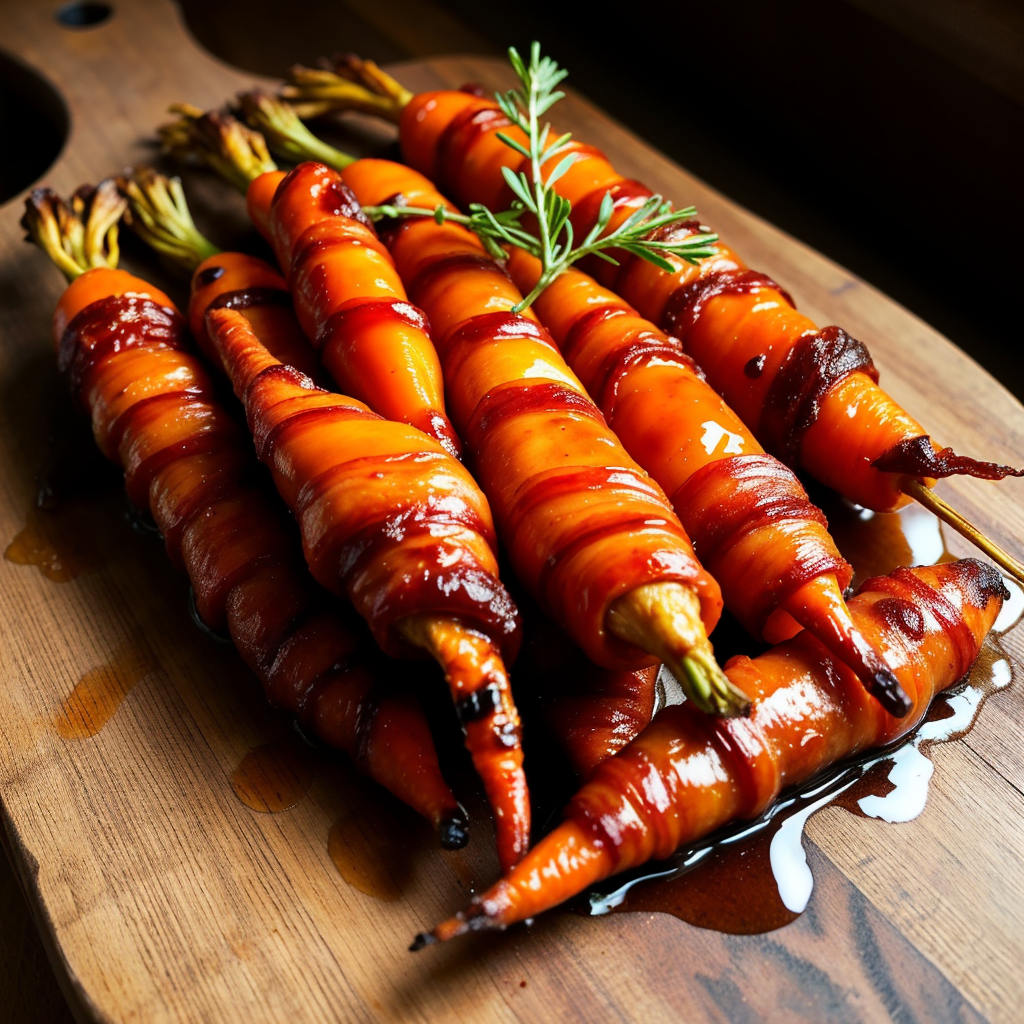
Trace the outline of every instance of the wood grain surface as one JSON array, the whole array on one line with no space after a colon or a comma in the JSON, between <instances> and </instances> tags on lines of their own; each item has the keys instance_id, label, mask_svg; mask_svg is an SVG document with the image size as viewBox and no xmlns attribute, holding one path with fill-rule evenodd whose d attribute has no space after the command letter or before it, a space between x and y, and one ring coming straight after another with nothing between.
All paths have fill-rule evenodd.
<instances>
[{"instance_id":1,"label":"wood grain surface","mask_svg":"<svg viewBox=\"0 0 1024 1024\"><path fill-rule=\"evenodd\" d=\"M187 613L187 584L169 566L159 544L126 521L118 474L87 453L64 455L96 481L48 513L34 509L36 485L59 439L87 427L68 421L66 392L53 366L48 320L61 289L60 275L20 239L21 196L0 208L0 545L32 542L40 566L0 562L0 794L6 843L74 1014L85 1022L368 1020L1012 1021L1024 1000L1024 690L1019 681L988 702L974 731L933 751L936 769L927 810L913 822L893 827L831 808L811 819L806 846L816 883L809 910L783 930L740 937L694 928L664 914L625 914L594 920L558 913L504 935L479 936L413 957L404 949L413 933L462 905L496 870L484 826L464 853L436 850L428 829L327 752L306 751L231 651L198 633ZM749 214L662 157L578 97L570 96L558 111L558 123L609 152L622 171L699 210L753 265L783 282L817 323L839 323L870 346L888 389L944 442L977 457L1020 463L1024 457L1024 410L1006 391L933 330L854 277ZM252 81L196 48L167 0L118 0L113 18L90 30L60 28L47 5L0 0L0 45L46 75L70 108L71 137L45 180L63 193L152 155L152 132L174 100L210 107ZM247 753L268 743L290 752L312 779L307 792L281 813L257 813L237 799L231 777ZM938 488L1005 546L1020 551L1024 536L1024 480L991 485L959 479ZM419 61L394 70L414 90L475 80L492 89L508 82L500 61L469 57ZM186 182L204 225L221 245L248 238L240 202L198 175ZM68 727L67 701L83 678L99 686L108 706L96 706L92 737ZM1024 662L1024 632L1002 641L1016 668ZM363 123L362 141L387 140L389 131ZM152 276L154 268L129 247L126 263Z\"/></svg>"}]
</instances>

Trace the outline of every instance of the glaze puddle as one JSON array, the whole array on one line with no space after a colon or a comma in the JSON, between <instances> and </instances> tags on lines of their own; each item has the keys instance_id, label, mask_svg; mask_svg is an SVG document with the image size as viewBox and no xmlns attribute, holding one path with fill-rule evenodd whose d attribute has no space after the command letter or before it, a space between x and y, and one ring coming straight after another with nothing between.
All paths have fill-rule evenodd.
<instances>
[{"instance_id":1,"label":"glaze puddle","mask_svg":"<svg viewBox=\"0 0 1024 1024\"><path fill-rule=\"evenodd\" d=\"M153 666L146 654L135 646L125 645L118 649L110 663L86 672L63 702L53 721L54 730L65 740L80 740L95 736L114 715L125 698L139 681L153 670Z\"/></svg>"},{"instance_id":2,"label":"glaze puddle","mask_svg":"<svg viewBox=\"0 0 1024 1024\"><path fill-rule=\"evenodd\" d=\"M238 799L250 809L263 813L278 813L296 805L307 793L313 783L314 769L311 757L296 741L263 744L248 752L231 775L232 786Z\"/></svg>"},{"instance_id":3,"label":"glaze puddle","mask_svg":"<svg viewBox=\"0 0 1024 1024\"><path fill-rule=\"evenodd\" d=\"M671 861L635 870L613 889L599 887L589 894L584 912L594 916L612 912L666 912L697 926L735 934L758 934L785 926L805 911L815 886L803 843L805 825L814 813L833 803L857 814L894 823L911 821L924 810L934 765L926 752L932 745L959 739L973 727L985 699L1011 685L1011 664L994 637L1015 626L1024 611L1024 591L1012 581L1005 581L1011 594L966 682L937 696L921 726L900 744L828 772L794 794L784 795L759 821L737 825L680 851Z\"/></svg>"},{"instance_id":4,"label":"glaze puddle","mask_svg":"<svg viewBox=\"0 0 1024 1024\"><path fill-rule=\"evenodd\" d=\"M351 886L366 895L385 902L395 902L402 898L412 875L415 862L436 851L436 839L426 823L408 808L392 799L381 800L377 803L364 798L333 824L328 836L328 852L339 874ZM463 858L456 860L456 865L466 866Z\"/></svg>"},{"instance_id":5,"label":"glaze puddle","mask_svg":"<svg viewBox=\"0 0 1024 1024\"><path fill-rule=\"evenodd\" d=\"M4 559L16 565L35 566L46 579L58 583L70 582L95 565L97 558L94 548L74 517L59 515L33 507L27 514L25 527L13 538L4 551Z\"/></svg>"}]
</instances>

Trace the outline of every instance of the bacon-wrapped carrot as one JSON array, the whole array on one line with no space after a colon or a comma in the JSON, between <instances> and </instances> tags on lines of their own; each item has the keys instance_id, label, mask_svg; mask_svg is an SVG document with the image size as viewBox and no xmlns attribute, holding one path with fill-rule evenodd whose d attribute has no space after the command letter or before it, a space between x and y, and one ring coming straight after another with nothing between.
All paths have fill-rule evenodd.
<instances>
[{"instance_id":1,"label":"bacon-wrapped carrot","mask_svg":"<svg viewBox=\"0 0 1024 1024\"><path fill-rule=\"evenodd\" d=\"M695 560L689 539L657 484L630 458L534 316L509 312L523 297L476 236L458 224L423 218L404 221L382 234L412 298L430 317L444 372L451 415L472 454L474 470L491 501L514 567L529 591L599 666L631 670L650 663L644 652L663 660L702 709L735 713L747 703L741 692L724 684L705 635L720 615L720 588ZM341 174L359 201L374 206L399 193L416 207L447 204L422 175L400 164L366 159L350 164Z\"/></svg>"},{"instance_id":2,"label":"bacon-wrapped carrot","mask_svg":"<svg viewBox=\"0 0 1024 1024\"><path fill-rule=\"evenodd\" d=\"M592 258L588 269L647 318L680 338L712 384L770 452L793 468L801 469L854 502L877 511L894 511L910 498L919 501L1022 581L1024 565L1001 549L931 490L937 478L960 474L990 479L1024 475L1022 470L967 458L934 444L921 426L878 386L878 374L864 345L836 326L820 328L796 311L789 295L766 275L750 270L732 249L719 243L719 254L696 265L669 258L676 269L672 274L632 254L616 250L617 265ZM502 134L521 147L529 141L505 116L495 101L471 91L439 91L412 95L371 63L349 56L334 61L333 72L295 68L285 93L304 117L360 106L397 122L405 159L465 205L477 201L496 211L504 209L512 197L502 169L529 170L529 162L501 139ZM577 158L553 187L573 205L571 221L578 238L596 224L607 193L614 209L604 233L609 233L651 199L652 190L617 173L601 151L573 139L559 152L558 161L572 153ZM666 229L675 240L706 230L694 222Z\"/></svg>"},{"instance_id":3,"label":"bacon-wrapped carrot","mask_svg":"<svg viewBox=\"0 0 1024 1024\"><path fill-rule=\"evenodd\" d=\"M592 663L564 632L539 614L531 616L527 610L522 654L516 663L528 697L520 696L520 704L532 700L553 739L580 780L589 778L596 767L630 743L651 720L656 706L659 665L633 670L602 669Z\"/></svg>"},{"instance_id":4,"label":"bacon-wrapped carrot","mask_svg":"<svg viewBox=\"0 0 1024 1024\"><path fill-rule=\"evenodd\" d=\"M667 493L706 568L720 584L726 606L754 636L776 644L804 626L852 668L891 714L903 715L910 706L884 659L856 630L842 597L853 573L828 534L824 515L812 504L794 473L762 449L750 432L709 385L677 344L623 301L579 271L569 269L535 298L534 309L630 454L651 474ZM541 275L541 263L518 248L510 256L508 270L522 292L531 293Z\"/></svg>"},{"instance_id":5,"label":"bacon-wrapped carrot","mask_svg":"<svg viewBox=\"0 0 1024 1024\"><path fill-rule=\"evenodd\" d=\"M468 909L415 940L413 949L475 930L502 928L547 910L607 876L662 857L732 821L755 818L788 786L799 783L841 758L898 740L922 719L934 695L966 675L1007 594L999 573L986 563L966 560L926 568L904 569L867 581L849 605L858 627L884 648L914 706L908 715L896 720L867 698L854 676L806 632L754 659L739 656L728 663L727 672L754 697L753 713L746 719L709 721L684 704L665 708L629 747L601 765L568 805L562 824L536 845L515 870L473 901Z\"/></svg>"},{"instance_id":6,"label":"bacon-wrapped carrot","mask_svg":"<svg viewBox=\"0 0 1024 1024\"><path fill-rule=\"evenodd\" d=\"M120 183L130 202L133 226L144 240L194 274L189 314L215 360L223 365L247 407L261 457L273 469L279 488L299 519L312 571L328 589L346 593L371 624L382 646L399 655L410 645L426 649L444 668L472 757L495 811L502 862L512 862L529 840L529 809L523 772L519 720L499 649L512 656L519 641L515 609L495 575L492 527L486 501L461 464L414 427L381 419L356 401L315 389L307 376L280 362L282 357L310 358L309 344L301 339L282 277L260 259L236 253L221 253L197 232L178 184L144 168Z\"/></svg>"},{"instance_id":7,"label":"bacon-wrapped carrot","mask_svg":"<svg viewBox=\"0 0 1024 1024\"><path fill-rule=\"evenodd\" d=\"M465 845L466 817L442 778L427 723L414 699L381 682L386 660L376 652L358 618L314 582L304 564L298 539L277 498L257 481L259 471L248 440L214 398L212 381L188 350L184 322L166 295L138 278L117 269L116 226L123 207L113 181L105 181L93 192L77 192L70 207L47 189L36 189L28 199L24 226L70 281L52 321L60 368L67 372L74 396L90 414L97 443L107 457L125 467L128 495L139 508L149 510L165 541L170 559L191 578L198 615L212 631L227 631L246 663L258 676L271 703L291 712L313 735L348 752L360 768L435 824L446 847Z\"/></svg>"},{"instance_id":8,"label":"bacon-wrapped carrot","mask_svg":"<svg viewBox=\"0 0 1024 1024\"><path fill-rule=\"evenodd\" d=\"M421 305L429 301L438 337L434 342L446 366L448 398L461 427L472 433L476 472L495 507L517 572L534 595L599 665L633 670L658 658L670 666L687 692L704 710L734 714L746 707L746 697L730 685L715 662L706 635L721 611L719 587L697 564L688 539L657 486L630 460L534 318L505 313L522 298L472 234L452 225L436 225L430 269L408 245L401 248L398 271ZM319 223L321 197L328 194L337 205L345 194L350 220L361 216L360 206L339 175L319 162L301 164L280 182L265 173L248 188L250 215L284 259L289 250L283 241L301 234L308 217ZM220 138L212 164L229 159L244 176L244 167L227 146L229 121L189 115L163 132L170 150L209 154L214 133ZM332 150L335 164L351 172L353 185L382 200L391 184L414 172L386 161L356 161ZM494 361L482 358L486 341L502 349ZM286 140L292 156L301 156L304 143ZM463 286L444 294L453 271ZM240 100L259 105L259 93Z\"/></svg>"},{"instance_id":9,"label":"bacon-wrapped carrot","mask_svg":"<svg viewBox=\"0 0 1024 1024\"><path fill-rule=\"evenodd\" d=\"M299 521L306 558L315 578L333 592L345 593L368 622L385 652L400 655L421 647L443 666L474 761L495 812L500 862L513 864L525 850L529 833L529 806L523 773L519 722L502 657L513 655L518 641L517 611L497 577L493 527L487 502L465 468L431 438L407 424L385 420L357 401L317 388L310 379L271 356L240 311L222 308L207 313L206 327L237 393L246 407L259 458L271 468L278 490Z\"/></svg>"},{"instance_id":10,"label":"bacon-wrapped carrot","mask_svg":"<svg viewBox=\"0 0 1024 1024\"><path fill-rule=\"evenodd\" d=\"M425 317L409 303L386 249L381 245L370 222L360 217L338 177L320 177L312 166L290 176L287 197L271 204L285 176L269 156L262 138L228 115L202 112L190 107L178 107L181 119L161 130L165 146L173 154L199 156L245 193L253 222L273 247L295 301L295 315L331 375L344 392L365 403L385 418L412 424L437 440L452 454L459 455L459 443L445 413L440 366L426 330Z\"/></svg>"}]
</instances>

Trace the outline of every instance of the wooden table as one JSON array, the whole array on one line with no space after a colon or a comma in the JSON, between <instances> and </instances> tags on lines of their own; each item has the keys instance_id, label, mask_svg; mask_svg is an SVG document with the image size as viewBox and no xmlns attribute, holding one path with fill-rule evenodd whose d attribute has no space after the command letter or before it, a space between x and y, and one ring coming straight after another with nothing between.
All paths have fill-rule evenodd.
<instances>
[{"instance_id":1,"label":"wooden table","mask_svg":"<svg viewBox=\"0 0 1024 1024\"><path fill-rule=\"evenodd\" d=\"M494 866L482 828L465 854L440 854L420 827L327 754L306 754L313 780L304 798L282 814L256 813L236 799L230 777L247 753L267 743L292 750L290 726L263 705L238 658L197 633L185 611L186 589L154 542L127 525L115 473L50 514L33 511L35 479L49 456L46 438L67 397L53 367L47 323L62 284L42 255L20 242L20 196L0 210L0 542L34 539L50 572L5 560L0 566L4 642L0 648L0 792L7 845L75 1016L87 1021L524 1020L1014 1020L1024 996L1024 760L1020 738L1024 704L1019 684L991 699L973 733L935 750L936 773L927 810L913 823L891 827L829 808L810 821L807 846L817 885L808 912L780 932L743 937L696 929L664 915L621 915L594 921L555 913L533 927L408 956L408 937L466 902L467 889L490 881ZM755 265L785 283L818 323L839 323L870 344L889 390L958 450L1003 462L1023 461L1024 410L1007 392L931 329L855 278L737 207L654 152L576 96L559 110L558 122L612 154L623 171L690 203ZM46 180L62 192L152 155L152 130L175 99L210 107L251 81L199 51L182 30L170 3L121 0L112 19L90 30L64 30L46 7L1 0L2 44L47 75L70 109L71 138ZM1024 480L993 485L957 480L939 488L1004 545L1020 550L1024 530ZM474 80L492 89L508 82L504 67L491 59L454 58L418 62L395 69L413 90ZM124 698L93 737L67 740L60 709L78 682L88 676ZM247 238L240 202L198 176L187 183L203 223L221 244ZM330 862L327 834L338 821L344 861L380 875L347 882ZM1024 633L1004 640L1015 667L1024 661ZM155 275L154 267L129 251L128 263ZM406 837L398 850L384 842L399 827Z\"/></svg>"}]
</instances>

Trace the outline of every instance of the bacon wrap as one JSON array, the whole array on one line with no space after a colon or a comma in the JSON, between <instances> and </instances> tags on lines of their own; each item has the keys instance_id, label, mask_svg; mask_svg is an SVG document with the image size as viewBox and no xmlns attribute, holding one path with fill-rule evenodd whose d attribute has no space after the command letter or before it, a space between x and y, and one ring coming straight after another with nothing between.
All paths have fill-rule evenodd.
<instances>
[{"instance_id":1,"label":"bacon wrap","mask_svg":"<svg viewBox=\"0 0 1024 1024\"><path fill-rule=\"evenodd\" d=\"M567 807L562 824L536 845L527 857L491 889L475 898L468 910L435 929L433 936L443 939L483 927L501 928L552 907L601 879L652 860L664 858L730 822L758 817L785 787L797 785L844 758L894 742L919 724L936 693L960 680L972 665L1007 593L999 573L990 566L971 559L929 567L896 570L892 575L867 581L849 606L858 628L884 650L914 706L904 718L893 718L869 697L850 669L831 660L819 642L805 632L754 659L736 656L724 667L730 678L752 696L752 710L748 718L714 719L700 714L688 703L665 708L628 748L601 764Z\"/></svg>"},{"instance_id":2,"label":"bacon wrap","mask_svg":"<svg viewBox=\"0 0 1024 1024\"><path fill-rule=\"evenodd\" d=\"M968 475L987 480L1000 480L1009 476L1024 477L1024 470L991 462L984 462L958 455L949 447L936 450L927 436L919 436L899 442L876 459L873 464L876 468L885 472L904 474L911 477L944 478L953 475Z\"/></svg>"},{"instance_id":3,"label":"bacon wrap","mask_svg":"<svg viewBox=\"0 0 1024 1024\"><path fill-rule=\"evenodd\" d=\"M622 756L598 767L592 783L571 802L566 816L615 848L617 871L673 853L679 846L708 833L731 820L756 818L777 798L783 787L804 781L820 769L861 751L893 742L919 724L936 693L960 679L973 663L1005 588L996 570L977 561L960 565L966 593L940 583L947 570L905 570L866 583L850 606L859 624L885 647L915 708L903 719L894 719L871 702L850 672L831 661L817 642L803 634L755 659L736 657L726 667L728 675L754 697L754 709L748 718L711 721L682 706L670 707ZM661 787L637 784L653 775L669 786L670 813L666 813ZM708 787L709 767L694 756L701 749L713 759L718 784Z\"/></svg>"},{"instance_id":4,"label":"bacon wrap","mask_svg":"<svg viewBox=\"0 0 1024 1024\"><path fill-rule=\"evenodd\" d=\"M770 616L802 585L822 575L835 575L841 592L851 583L852 569L828 537L826 516L811 502L796 477L776 459L764 453L725 458L700 468L671 498L686 527L701 562L723 586L728 608L752 635L760 637Z\"/></svg>"},{"instance_id":5,"label":"bacon wrap","mask_svg":"<svg viewBox=\"0 0 1024 1024\"><path fill-rule=\"evenodd\" d=\"M317 358L304 334L296 323L286 282L279 272L264 260L238 253L224 252L204 260L192 274L192 292L188 316L190 329L204 355L216 364L219 358L206 330L205 313L214 307L241 310L258 336L268 339L273 346L272 354L277 358L316 378L320 370Z\"/></svg>"},{"instance_id":6,"label":"bacon wrap","mask_svg":"<svg viewBox=\"0 0 1024 1024\"><path fill-rule=\"evenodd\" d=\"M885 453L926 434L923 428L879 387L873 373L849 372L813 401L814 421L784 437L775 416L765 414L764 402L779 367L800 337L818 332L817 326L795 309L790 297L767 277L749 270L739 256L720 240L717 254L694 266L672 257L676 270L670 274L634 255L620 252L620 266L594 260L586 266L603 285L612 288L651 322L684 335L686 347L715 389L770 450L854 502L877 511L893 511L908 500L902 489L908 475L875 462ZM416 95L403 111L399 132L404 155L412 166L426 174L440 168L462 205L476 200L499 210L507 197L502 167L529 172L529 162L497 138L493 102L446 90ZM575 151L579 157L554 186L557 192L572 203L576 237L592 225L604 193L612 192L614 207L608 230L614 230L650 193L644 185L622 177L600 151L573 140L555 160ZM958 466L956 473L973 473L982 462L943 460L946 467ZM502 132L523 145L528 141L519 129L503 125ZM473 176L459 172L458 162L476 169ZM832 370L827 365L819 371L822 383ZM688 224L681 228L689 234L700 226ZM457 120L460 129L447 131Z\"/></svg>"},{"instance_id":7,"label":"bacon wrap","mask_svg":"<svg viewBox=\"0 0 1024 1024\"><path fill-rule=\"evenodd\" d=\"M90 412L97 442L108 457L124 466L129 494L135 504L151 513L172 561L190 576L197 615L212 632L228 633L246 663L260 679L269 702L293 714L311 735L348 752L358 766L436 824L447 823L444 840L456 846L465 842L464 815L441 777L425 717L409 694L398 694L385 664L356 615L318 587L306 569L294 529L279 502L264 485L248 439L216 401L212 382L195 357L183 350L187 342L183 319L160 292L120 271L95 270L82 275L66 291L55 318L60 366L67 371L76 399Z\"/></svg>"},{"instance_id":8,"label":"bacon wrap","mask_svg":"<svg viewBox=\"0 0 1024 1024\"><path fill-rule=\"evenodd\" d=\"M560 622L593 660L609 669L638 669L636 653L604 629L608 609L619 596L645 583L671 579L697 588L706 618L713 617L717 591L694 557L690 542L657 485L629 457L608 428L601 413L580 389L555 382L516 380L499 383L480 397L468 422L459 421L475 474L494 507L500 533L512 555L518 576L542 606ZM553 350L550 339L534 322L512 314L494 313L473 317L445 340L440 352L453 389L479 373L481 357L496 340L501 344L530 343L527 353L541 346ZM536 455L529 459L515 456L527 444Z\"/></svg>"},{"instance_id":9,"label":"bacon wrap","mask_svg":"<svg viewBox=\"0 0 1024 1024\"><path fill-rule=\"evenodd\" d=\"M206 319L236 389L246 408L259 459L271 468L277 488L299 523L306 559L316 580L335 593L345 594L369 624L381 648L398 656L409 651L396 626L409 615L437 613L457 618L491 638L511 661L519 641L517 610L497 577L494 533L487 502L466 469L432 439L407 424L384 420L359 402L317 388L307 376L268 357L250 356L259 344L244 335L234 314L213 310Z\"/></svg>"},{"instance_id":10,"label":"bacon wrap","mask_svg":"<svg viewBox=\"0 0 1024 1024\"><path fill-rule=\"evenodd\" d=\"M452 454L458 455L459 443L445 413L441 372L423 316L407 303L406 294L387 251L339 175L322 164L304 163L280 179L271 196L265 175L250 186L249 207L255 223L262 226L285 273L302 329L320 352L323 364L344 393L354 396L387 419L410 423L439 441Z\"/></svg>"},{"instance_id":11,"label":"bacon wrap","mask_svg":"<svg viewBox=\"0 0 1024 1024\"><path fill-rule=\"evenodd\" d=\"M445 376L449 409L464 441L478 479L489 499L514 568L538 602L600 666L633 670L650 663L650 658L605 630L607 610L618 597L648 582L673 581L692 586L699 596L706 629L717 621L721 598L717 585L698 565L687 537L659 487L630 458L534 316L506 312L522 298L501 266L487 258L478 239L459 225L421 217L393 236L391 253L414 301L429 314ZM425 178L405 167L380 160L361 160L344 170L345 180L367 206L399 192L413 205L431 207L446 201Z\"/></svg>"},{"instance_id":12,"label":"bacon wrap","mask_svg":"<svg viewBox=\"0 0 1024 1024\"><path fill-rule=\"evenodd\" d=\"M556 744L581 780L589 778L596 766L629 744L651 720L656 703L656 682L660 666L656 665L633 671L601 669L588 660L567 634L534 610L525 610L524 645L517 663L521 703L532 702Z\"/></svg>"},{"instance_id":13,"label":"bacon wrap","mask_svg":"<svg viewBox=\"0 0 1024 1024\"><path fill-rule=\"evenodd\" d=\"M793 309L795 304L789 294L764 273L747 269L726 269L702 276L673 292L662 314L661 321L669 331L685 343L688 334L699 320L710 300L719 295L735 295L755 293L763 289L770 289L779 293Z\"/></svg>"},{"instance_id":14,"label":"bacon wrap","mask_svg":"<svg viewBox=\"0 0 1024 1024\"><path fill-rule=\"evenodd\" d=\"M759 426L759 433L768 449L787 465L797 467L804 437L820 415L822 401L838 384L854 373L861 373L877 383L878 373L864 345L837 326L830 326L802 336L789 350L768 389Z\"/></svg>"},{"instance_id":15,"label":"bacon wrap","mask_svg":"<svg viewBox=\"0 0 1024 1024\"><path fill-rule=\"evenodd\" d=\"M803 584L823 576L836 576L836 599L853 574L828 534L824 515L812 504L793 472L762 451L756 440L705 381L676 341L583 273L572 269L558 278L538 298L535 305L574 371L596 401L628 451L666 491L703 564L721 585L726 606L754 636L761 639L769 618ZM540 275L540 262L517 250L510 257L509 270L521 290L532 289Z\"/></svg>"}]
</instances>

